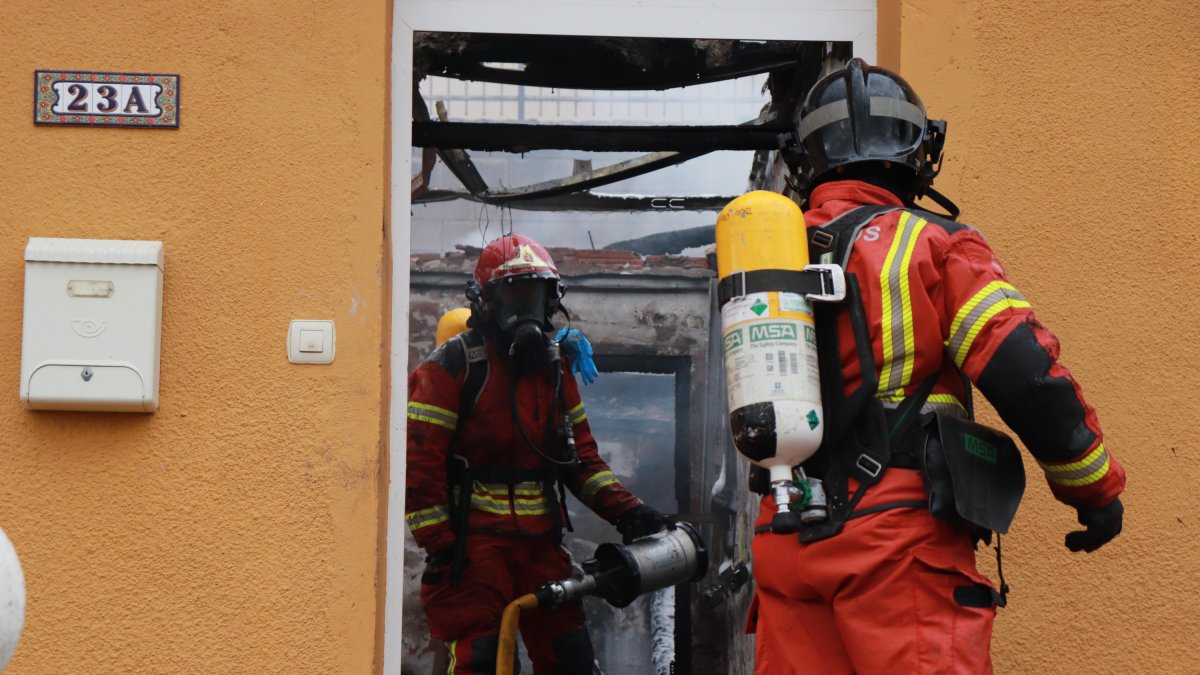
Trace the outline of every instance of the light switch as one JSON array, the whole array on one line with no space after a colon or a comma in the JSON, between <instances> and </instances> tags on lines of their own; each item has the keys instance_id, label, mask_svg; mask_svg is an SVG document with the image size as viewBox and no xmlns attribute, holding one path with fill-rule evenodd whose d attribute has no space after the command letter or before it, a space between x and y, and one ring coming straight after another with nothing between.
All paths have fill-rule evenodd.
<instances>
[{"instance_id":1,"label":"light switch","mask_svg":"<svg viewBox=\"0 0 1200 675\"><path fill-rule=\"evenodd\" d=\"M324 339L323 331L307 329L301 329L300 334L299 351L307 353L319 353L323 351Z\"/></svg>"},{"instance_id":2,"label":"light switch","mask_svg":"<svg viewBox=\"0 0 1200 675\"><path fill-rule=\"evenodd\" d=\"M291 363L308 364L328 364L333 361L335 353L335 330L333 321L323 320L293 320L289 326L287 344L288 359Z\"/></svg>"}]
</instances>

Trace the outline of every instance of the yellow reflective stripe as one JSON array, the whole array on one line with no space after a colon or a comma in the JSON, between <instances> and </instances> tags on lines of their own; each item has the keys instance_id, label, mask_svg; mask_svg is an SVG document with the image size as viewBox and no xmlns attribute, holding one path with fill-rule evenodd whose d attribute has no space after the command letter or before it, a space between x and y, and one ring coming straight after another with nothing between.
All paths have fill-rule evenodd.
<instances>
[{"instance_id":1,"label":"yellow reflective stripe","mask_svg":"<svg viewBox=\"0 0 1200 675\"><path fill-rule=\"evenodd\" d=\"M455 652L458 640L452 640L445 643L448 649L450 655L447 675L454 675L456 668L456 654Z\"/></svg>"},{"instance_id":2,"label":"yellow reflective stripe","mask_svg":"<svg viewBox=\"0 0 1200 675\"><path fill-rule=\"evenodd\" d=\"M456 429L458 419L458 415L453 411L431 405L415 402L409 402L407 412L407 418L441 426L452 431Z\"/></svg>"},{"instance_id":3,"label":"yellow reflective stripe","mask_svg":"<svg viewBox=\"0 0 1200 675\"><path fill-rule=\"evenodd\" d=\"M576 425L587 419L582 402L581 402L570 409L568 413L569 418L572 425Z\"/></svg>"},{"instance_id":4,"label":"yellow reflective stripe","mask_svg":"<svg viewBox=\"0 0 1200 675\"><path fill-rule=\"evenodd\" d=\"M500 515L507 515L513 512L507 501L501 502L494 500L488 500L477 495L472 495L470 508L474 510Z\"/></svg>"},{"instance_id":5,"label":"yellow reflective stripe","mask_svg":"<svg viewBox=\"0 0 1200 675\"><path fill-rule=\"evenodd\" d=\"M509 486L505 483L489 483L475 482L474 487L474 492L480 494L500 495L506 498L509 493ZM521 482L514 485L513 492L514 495L520 497L542 496L544 494L543 489L540 483L530 482Z\"/></svg>"},{"instance_id":6,"label":"yellow reflective stripe","mask_svg":"<svg viewBox=\"0 0 1200 675\"><path fill-rule=\"evenodd\" d=\"M1050 482L1067 487L1075 487L1087 485L1100 480L1107 475L1110 465L1110 458L1102 442L1081 460L1067 463L1053 463L1039 462Z\"/></svg>"},{"instance_id":7,"label":"yellow reflective stripe","mask_svg":"<svg viewBox=\"0 0 1200 675\"><path fill-rule=\"evenodd\" d=\"M548 501L540 487L534 488L528 487L538 485L534 483L519 483L518 486L528 486L520 489L514 489L514 498L510 503L507 484L487 484L475 482L473 488L471 499L471 509L483 512L500 515L509 515L515 512L519 515L540 515L550 512Z\"/></svg>"},{"instance_id":8,"label":"yellow reflective stripe","mask_svg":"<svg viewBox=\"0 0 1200 675\"><path fill-rule=\"evenodd\" d=\"M1009 283L1001 281L993 281L983 287L966 303L956 313L949 330L950 337L945 344L957 366L961 368L975 339L987 323L997 314L1005 309L1016 308L1028 308L1032 305Z\"/></svg>"},{"instance_id":9,"label":"yellow reflective stripe","mask_svg":"<svg viewBox=\"0 0 1200 675\"><path fill-rule=\"evenodd\" d=\"M536 503L518 502L511 505L507 500L502 502L495 500L481 498L477 495L472 495L471 509L486 513L498 515L509 515L513 513L520 515L539 515L549 513L549 508L544 500Z\"/></svg>"},{"instance_id":10,"label":"yellow reflective stripe","mask_svg":"<svg viewBox=\"0 0 1200 675\"><path fill-rule=\"evenodd\" d=\"M611 471L603 470L595 474L586 480L580 488L580 500L586 504L591 501L599 490L606 486L618 483L618 479Z\"/></svg>"},{"instance_id":11,"label":"yellow reflective stripe","mask_svg":"<svg viewBox=\"0 0 1200 675\"><path fill-rule=\"evenodd\" d=\"M416 530L440 524L449 520L449 512L446 506L442 505L419 510L406 514L406 520L411 530Z\"/></svg>"},{"instance_id":12,"label":"yellow reflective stripe","mask_svg":"<svg viewBox=\"0 0 1200 675\"><path fill-rule=\"evenodd\" d=\"M950 394L932 394L927 397L927 401L933 403L941 403L962 405L954 395ZM897 403L903 401L906 395L902 392L890 392L878 394L877 398L886 402Z\"/></svg>"},{"instance_id":13,"label":"yellow reflective stripe","mask_svg":"<svg viewBox=\"0 0 1200 675\"><path fill-rule=\"evenodd\" d=\"M915 341L911 302L910 271L912 256L921 233L926 224L925 220L903 210L890 248L880 272L881 301L883 312L881 324L883 361L879 389L883 393L892 393L900 391L911 382L915 350Z\"/></svg>"},{"instance_id":14,"label":"yellow reflective stripe","mask_svg":"<svg viewBox=\"0 0 1200 675\"><path fill-rule=\"evenodd\" d=\"M924 219L918 219L905 252L901 265L902 280L901 285L903 333L904 344L903 371L900 387L906 386L911 382L913 369L915 361L915 336L911 296L910 273L912 258L921 232L927 223Z\"/></svg>"},{"instance_id":15,"label":"yellow reflective stripe","mask_svg":"<svg viewBox=\"0 0 1200 675\"><path fill-rule=\"evenodd\" d=\"M953 395L949 394L932 394L927 399L928 403L939 404L947 404L956 405L963 408L963 404Z\"/></svg>"},{"instance_id":16,"label":"yellow reflective stripe","mask_svg":"<svg viewBox=\"0 0 1200 675\"><path fill-rule=\"evenodd\" d=\"M920 412L939 412L957 417L966 417L966 408L953 394L931 394L922 406ZM895 409L906 397L902 389L900 392L891 392L877 395L878 399L882 401L885 407Z\"/></svg>"},{"instance_id":17,"label":"yellow reflective stripe","mask_svg":"<svg viewBox=\"0 0 1200 675\"><path fill-rule=\"evenodd\" d=\"M515 511L519 515L541 515L551 513L547 503L543 502L538 504L530 504L518 503L514 504Z\"/></svg>"}]
</instances>

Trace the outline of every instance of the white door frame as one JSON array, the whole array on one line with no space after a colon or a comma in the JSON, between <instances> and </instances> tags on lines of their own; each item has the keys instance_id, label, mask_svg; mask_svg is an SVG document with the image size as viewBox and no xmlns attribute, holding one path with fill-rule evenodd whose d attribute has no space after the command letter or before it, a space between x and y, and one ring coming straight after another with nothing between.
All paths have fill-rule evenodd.
<instances>
[{"instance_id":1,"label":"white door frame","mask_svg":"<svg viewBox=\"0 0 1200 675\"><path fill-rule=\"evenodd\" d=\"M390 405L389 420L386 559L382 672L399 674L402 652L402 626L406 421L407 398L403 385L407 380L410 230L412 160L411 132L413 33L417 31L691 38L826 41L852 42L854 54L875 62L877 21L876 0L394 0L393 13L391 77L391 207L390 214L391 308Z\"/></svg>"}]
</instances>

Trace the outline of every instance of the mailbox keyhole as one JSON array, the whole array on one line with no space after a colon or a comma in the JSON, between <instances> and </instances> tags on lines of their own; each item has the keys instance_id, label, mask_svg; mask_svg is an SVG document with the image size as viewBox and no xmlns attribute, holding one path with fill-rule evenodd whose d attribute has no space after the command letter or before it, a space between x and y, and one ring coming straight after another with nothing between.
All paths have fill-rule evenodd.
<instances>
[{"instance_id":1,"label":"mailbox keyhole","mask_svg":"<svg viewBox=\"0 0 1200 675\"><path fill-rule=\"evenodd\" d=\"M85 382L90 380L93 376L93 370L89 367L85 367L80 374L82 378Z\"/></svg>"}]
</instances>

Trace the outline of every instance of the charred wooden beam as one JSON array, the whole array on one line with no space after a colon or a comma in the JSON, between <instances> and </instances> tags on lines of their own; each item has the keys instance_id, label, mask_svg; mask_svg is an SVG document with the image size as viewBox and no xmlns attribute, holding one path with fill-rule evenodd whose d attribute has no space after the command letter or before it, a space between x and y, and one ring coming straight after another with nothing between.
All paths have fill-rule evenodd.
<instances>
[{"instance_id":1,"label":"charred wooden beam","mask_svg":"<svg viewBox=\"0 0 1200 675\"><path fill-rule=\"evenodd\" d=\"M777 41L662 38L633 38L418 32L414 41L414 72L418 80L428 74L465 80L575 89L642 90L682 87L790 68L819 59L825 43Z\"/></svg>"},{"instance_id":2,"label":"charred wooden beam","mask_svg":"<svg viewBox=\"0 0 1200 675\"><path fill-rule=\"evenodd\" d=\"M429 190L413 198L414 205L460 199L507 206L516 209L534 211L619 212L656 212L660 213L686 211L694 212L719 211L732 200L734 196L657 196L597 194L584 191L543 197L532 197L499 201L462 191L440 190Z\"/></svg>"},{"instance_id":3,"label":"charred wooden beam","mask_svg":"<svg viewBox=\"0 0 1200 675\"><path fill-rule=\"evenodd\" d=\"M502 191L494 190L476 194L487 199L491 203L501 204L516 200L533 199L586 190L603 185L609 184L678 164L707 153L703 152L690 153L658 152L639 156L625 161L566 177Z\"/></svg>"},{"instance_id":4,"label":"charred wooden beam","mask_svg":"<svg viewBox=\"0 0 1200 675\"><path fill-rule=\"evenodd\" d=\"M793 59L780 59L753 63L737 63L719 67L681 72L620 72L609 69L590 69L560 70L536 69L518 70L474 62L460 63L445 67L438 75L462 80L542 87L613 91L634 91L671 89L751 76L799 65L800 61Z\"/></svg>"},{"instance_id":5,"label":"charred wooden beam","mask_svg":"<svg viewBox=\"0 0 1200 675\"><path fill-rule=\"evenodd\" d=\"M647 152L655 151L704 152L723 150L769 150L777 148L794 134L792 127L776 124L756 126L736 125L696 126L623 126L515 124L507 123L435 122L413 121L413 145L417 147L519 153L536 150L559 149L590 151L624 151Z\"/></svg>"},{"instance_id":6,"label":"charred wooden beam","mask_svg":"<svg viewBox=\"0 0 1200 675\"><path fill-rule=\"evenodd\" d=\"M437 154L452 173L467 189L474 193L482 193L488 191L488 186L466 152L460 149L436 147ZM427 106L417 87L413 87L413 113L414 125L419 124L431 123ZM442 123L446 123L447 115L444 104L439 101L436 105L437 114ZM423 153L423 165L425 160L425 153Z\"/></svg>"}]
</instances>

